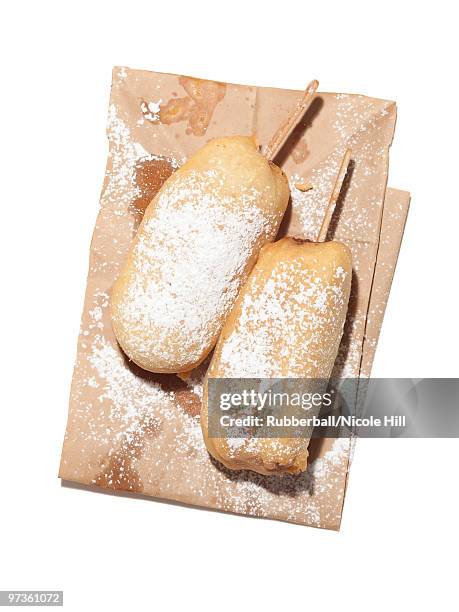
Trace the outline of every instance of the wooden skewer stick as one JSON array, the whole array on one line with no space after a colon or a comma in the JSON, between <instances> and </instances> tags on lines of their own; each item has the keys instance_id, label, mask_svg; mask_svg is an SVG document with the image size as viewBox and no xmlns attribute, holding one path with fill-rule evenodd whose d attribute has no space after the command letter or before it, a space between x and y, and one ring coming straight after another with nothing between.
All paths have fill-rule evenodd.
<instances>
[{"instance_id":1,"label":"wooden skewer stick","mask_svg":"<svg viewBox=\"0 0 459 612\"><path fill-rule=\"evenodd\" d=\"M346 148L340 167L332 193L325 212L322 224L317 238L317 242L322 242L326 240L327 235L330 224L336 205L348 167L351 155L351 150Z\"/></svg>"},{"instance_id":2,"label":"wooden skewer stick","mask_svg":"<svg viewBox=\"0 0 459 612\"><path fill-rule=\"evenodd\" d=\"M301 98L297 103L296 107L289 116L286 121L275 133L266 147L263 153L269 160L273 161L295 128L301 120L312 101L319 84L317 80L313 80L308 85Z\"/></svg>"}]
</instances>

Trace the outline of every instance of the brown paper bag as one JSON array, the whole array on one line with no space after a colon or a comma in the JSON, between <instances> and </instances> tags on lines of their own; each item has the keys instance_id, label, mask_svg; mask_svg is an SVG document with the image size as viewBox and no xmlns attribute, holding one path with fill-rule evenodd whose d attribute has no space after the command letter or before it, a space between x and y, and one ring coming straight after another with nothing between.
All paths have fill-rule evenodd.
<instances>
[{"instance_id":1,"label":"brown paper bag","mask_svg":"<svg viewBox=\"0 0 459 612\"><path fill-rule=\"evenodd\" d=\"M84 485L134 493L243 514L261 516L332 529L339 529L352 443L347 439L311 441L309 470L298 476L266 477L250 472L230 472L211 459L203 444L199 422L202 367L185 383L174 375L153 375L129 362L118 347L111 328L108 305L111 290L146 206L164 181L183 161L212 137L236 134L254 135L259 143L264 145L295 104L300 92L226 84L166 74L118 68L114 69L107 130L110 148L100 210L92 240L87 288L70 399L70 406L59 475L62 479ZM389 148L395 123L395 106L392 102L345 94L316 94L314 102L276 160L288 175L292 191L292 201L281 228L281 234L314 239L320 227L326 205L336 183L344 151L350 146L352 157L329 234L349 245L354 259L352 298L335 374L354 377L369 375L407 212L408 196L391 190L385 200ZM313 188L305 192L294 185L307 182Z\"/></svg>"}]
</instances>

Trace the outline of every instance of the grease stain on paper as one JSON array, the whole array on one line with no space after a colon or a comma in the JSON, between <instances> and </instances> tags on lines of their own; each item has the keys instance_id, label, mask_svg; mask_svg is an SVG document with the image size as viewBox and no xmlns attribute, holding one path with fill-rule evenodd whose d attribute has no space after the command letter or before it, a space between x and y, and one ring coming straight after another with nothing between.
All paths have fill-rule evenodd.
<instances>
[{"instance_id":1,"label":"grease stain on paper","mask_svg":"<svg viewBox=\"0 0 459 612\"><path fill-rule=\"evenodd\" d=\"M140 420L132 431L127 430L124 435L120 447L110 453L105 460L101 463L102 470L99 475L94 478L93 484L102 487L115 490L121 490L142 493L144 489L142 481L139 473L134 466L135 461L141 458L145 443L145 438L152 438L158 435L160 431L159 420L146 413Z\"/></svg>"},{"instance_id":2,"label":"grease stain on paper","mask_svg":"<svg viewBox=\"0 0 459 612\"><path fill-rule=\"evenodd\" d=\"M291 157L295 164L300 164L306 160L310 154L310 152L306 143L304 140L299 140L293 148L291 152Z\"/></svg>"},{"instance_id":3,"label":"grease stain on paper","mask_svg":"<svg viewBox=\"0 0 459 612\"><path fill-rule=\"evenodd\" d=\"M165 125L187 121L186 134L197 136L205 135L216 107L223 99L226 93L226 84L213 81L181 76L178 81L188 95L183 97L173 97L165 104L148 102L145 100L141 100L141 110L144 118L152 123L161 123Z\"/></svg>"},{"instance_id":4,"label":"grease stain on paper","mask_svg":"<svg viewBox=\"0 0 459 612\"><path fill-rule=\"evenodd\" d=\"M146 209L164 183L172 174L176 170L177 166L173 161L165 157L158 157L154 158L144 158L139 160L134 169L134 180L137 188L138 196L132 203L130 207L137 225L140 224Z\"/></svg>"}]
</instances>

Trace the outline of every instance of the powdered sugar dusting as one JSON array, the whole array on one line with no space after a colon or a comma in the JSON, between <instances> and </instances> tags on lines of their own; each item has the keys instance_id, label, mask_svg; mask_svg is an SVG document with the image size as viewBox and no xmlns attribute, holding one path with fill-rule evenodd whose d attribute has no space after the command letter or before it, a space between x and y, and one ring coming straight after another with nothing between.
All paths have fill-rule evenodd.
<instances>
[{"instance_id":1,"label":"powdered sugar dusting","mask_svg":"<svg viewBox=\"0 0 459 612\"><path fill-rule=\"evenodd\" d=\"M325 162L312 169L305 180L296 173L290 176L289 181L291 193L292 210L288 234L303 239L316 240L323 220L324 214L337 180L345 148L337 147L328 157ZM298 188L305 182L311 186L307 189Z\"/></svg>"},{"instance_id":2,"label":"powdered sugar dusting","mask_svg":"<svg viewBox=\"0 0 459 612\"><path fill-rule=\"evenodd\" d=\"M234 210L233 202L223 201L208 190L202 191L203 177L192 174L182 181L180 189L165 189L158 198L156 214L143 225L141 235L135 246L133 258L135 269L130 281L123 307L124 324L138 331L136 337L145 340L136 346L136 351L148 357L151 347L151 335L142 335L142 330L155 329L155 342L163 347L163 358L173 363L177 356L177 346L182 351L184 359L197 360L215 336L215 318L224 318L236 297L248 258L260 236L266 232L266 216L253 202L260 194L249 192L241 195L243 205L240 210ZM180 329L179 338L171 344L167 336L171 328Z\"/></svg>"},{"instance_id":3,"label":"powdered sugar dusting","mask_svg":"<svg viewBox=\"0 0 459 612\"><path fill-rule=\"evenodd\" d=\"M112 166L107 170L106 181L102 195L101 202L102 206L110 207L114 214L122 216L126 213L133 202L143 194L135 182L135 169L140 160L153 160L162 158L149 152L139 143L134 140L130 128L120 116L118 108L115 104L110 104L108 112L107 129L107 134L110 141L110 149L109 156ZM171 156L168 160L174 169L179 167L180 162Z\"/></svg>"},{"instance_id":4,"label":"powdered sugar dusting","mask_svg":"<svg viewBox=\"0 0 459 612\"><path fill-rule=\"evenodd\" d=\"M265 378L280 377L315 376L320 364L333 363L337 348L336 343L326 341L325 330L334 329L336 320L344 321L347 299L344 280L348 274L340 265L336 270L334 282L329 282L312 270L306 272L299 261L283 261L273 270L269 279L260 288L255 280L252 291L246 291L241 307L241 314L236 327L222 346L219 368L219 377ZM292 346L298 346L297 354L292 355ZM320 377L327 377L331 372L322 372ZM297 345L301 338L301 346Z\"/></svg>"}]
</instances>

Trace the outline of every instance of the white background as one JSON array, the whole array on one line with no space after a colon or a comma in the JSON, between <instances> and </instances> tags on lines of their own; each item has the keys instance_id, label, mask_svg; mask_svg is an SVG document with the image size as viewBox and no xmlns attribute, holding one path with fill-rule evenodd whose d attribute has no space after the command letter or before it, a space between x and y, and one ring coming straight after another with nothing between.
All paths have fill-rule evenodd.
<instances>
[{"instance_id":1,"label":"white background","mask_svg":"<svg viewBox=\"0 0 459 612\"><path fill-rule=\"evenodd\" d=\"M88 262L88 248L97 210L107 151L105 122L113 64L252 84L299 88L316 76L323 91L353 92L397 100L399 115L391 158L390 185L412 191L412 206L374 368L376 376L439 377L458 376L457 343L458 110L457 25L453 2L369 2L245 1L103 2L13 2L1 4L0 35L2 72L1 115L1 354L2 366L0 462L0 589L64 589L67 610L345 610L457 610L458 440L361 441L356 450L340 533L61 488L57 473Z\"/></svg>"}]
</instances>

